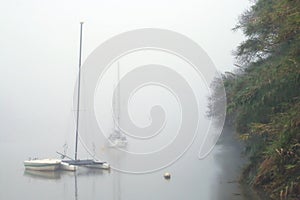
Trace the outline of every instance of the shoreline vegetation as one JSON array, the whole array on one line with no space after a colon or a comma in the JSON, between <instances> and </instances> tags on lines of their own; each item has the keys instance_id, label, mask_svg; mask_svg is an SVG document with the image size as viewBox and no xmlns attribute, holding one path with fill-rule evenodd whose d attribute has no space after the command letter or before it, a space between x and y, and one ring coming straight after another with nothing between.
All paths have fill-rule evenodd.
<instances>
[{"instance_id":1,"label":"shoreline vegetation","mask_svg":"<svg viewBox=\"0 0 300 200\"><path fill-rule=\"evenodd\" d=\"M245 143L245 152L249 158L249 163L242 172L241 181L259 191L263 191L270 199L291 200L300 199L300 79L300 0L256 0L251 7L240 16L239 21L234 30L242 30L246 38L236 49L235 54L237 62L235 71L223 74L221 79L215 80L212 86L214 92L211 97L210 115L218 117L218 101L223 98L217 95L223 84L226 90L227 108L226 124L234 126L234 130Z\"/></svg>"}]
</instances>

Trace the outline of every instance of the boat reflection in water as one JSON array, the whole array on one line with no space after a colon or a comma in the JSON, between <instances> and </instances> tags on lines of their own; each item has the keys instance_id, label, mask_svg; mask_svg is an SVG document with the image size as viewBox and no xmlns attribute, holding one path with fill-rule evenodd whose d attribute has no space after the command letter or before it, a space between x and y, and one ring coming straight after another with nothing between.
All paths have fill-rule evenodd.
<instances>
[{"instance_id":1,"label":"boat reflection in water","mask_svg":"<svg viewBox=\"0 0 300 200\"><path fill-rule=\"evenodd\" d=\"M111 171L107 170L92 169L90 168L81 167L76 170L78 171L67 171L63 170L49 171L44 171L28 170L24 170L24 176L36 179L59 179L65 176L80 176L78 177L85 176L94 176L101 175L105 172L102 171L108 172L109 173Z\"/></svg>"},{"instance_id":2,"label":"boat reflection in water","mask_svg":"<svg viewBox=\"0 0 300 200\"><path fill-rule=\"evenodd\" d=\"M60 171L43 171L29 170L25 170L23 175L27 177L33 178L36 179L53 179L51 180L55 179L59 179L61 178L61 174Z\"/></svg>"},{"instance_id":3,"label":"boat reflection in water","mask_svg":"<svg viewBox=\"0 0 300 200\"><path fill-rule=\"evenodd\" d=\"M78 186L78 177L100 176L104 174L104 172L106 173L110 173L110 171L108 170L104 170L94 169L81 167L74 171L57 170L55 171L44 171L28 170L24 170L24 172L23 176L27 177L31 179L39 180L46 181L44 180L51 181L57 181L63 179L67 177L74 177L74 200L78 200L79 189Z\"/></svg>"}]
</instances>

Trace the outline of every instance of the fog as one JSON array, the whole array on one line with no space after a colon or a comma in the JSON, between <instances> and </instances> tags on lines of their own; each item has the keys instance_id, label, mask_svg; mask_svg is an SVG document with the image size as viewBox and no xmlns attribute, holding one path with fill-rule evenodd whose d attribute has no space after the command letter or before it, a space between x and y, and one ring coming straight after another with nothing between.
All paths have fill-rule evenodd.
<instances>
[{"instance_id":1,"label":"fog","mask_svg":"<svg viewBox=\"0 0 300 200\"><path fill-rule=\"evenodd\" d=\"M63 199L73 197L73 176L67 176L59 180L39 182L35 177L24 175L22 162L29 157L57 157L55 151L63 151L63 145L68 144L68 154L73 156L74 134L75 126L73 100L78 70L79 36L79 22L84 20L83 41L83 61L103 42L114 36L127 31L143 28L154 28L167 29L184 35L198 43L206 52L220 72L233 69L234 59L231 53L243 39L242 33L230 30L237 24L238 16L251 4L246 0L229 0L225 1L213 0L178 0L168 1L154 0L150 1L132 0L112 0L108 1L100 0L88 0L84 1L72 0L61 1L57 0L47 1L29 0L25 1L17 0L1 1L0 14L0 128L0 155L6 162L1 163L0 178L0 187L4 192L0 193L0 199L18 199L26 196L30 198ZM175 172L175 177L170 183L163 180L160 172L138 176L122 175L125 180L115 183L116 173L79 178L78 182L81 187L81 194L96 195L89 199L109 198L113 195L121 196L123 191L128 199L140 198L136 192L148 198L154 194L140 183L147 182L159 192L154 195L180 199L184 198L209 199L215 189L213 184L216 179L218 167L215 167L214 155L210 154L206 160L198 160L197 155L201 144L199 140L184 157L169 169L171 173ZM173 109L178 103L177 98L165 98L161 88L154 92L152 88L145 87L147 96L143 96L138 91L131 101L137 107L131 107L133 121L138 121L142 127L150 124L152 119L142 113L149 111L152 106L162 102L166 111L172 111L180 115L181 109ZM112 110L105 110L106 105L100 96L101 105L95 105L106 129L109 130L113 120L104 118ZM194 84L193 88L199 89L198 98L206 102L207 88L205 81L196 82L197 77L189 76ZM181 118L171 114L165 116L176 121L166 121L166 126L173 133L178 128ZM135 146L147 152L164 146L155 141L156 146ZM209 125L205 122L203 103L201 108L202 118L200 129ZM181 74L186 76L187 71L182 71L177 63L173 64ZM121 64L134 63L128 57L123 59ZM149 64L144 57L136 63ZM113 83L105 88L112 94ZM115 193L115 187L122 187L126 189ZM164 56L159 62L170 63ZM121 78L125 76L126 70L121 72ZM151 98L155 99L149 103L145 101ZM96 92L95 96L101 94L101 90ZM183 184L186 193L181 192ZM116 73L112 69L111 77ZM168 140L174 136L167 135ZM96 186L102 190L95 190ZM56 196L58 190L60 197ZM81 157L83 152L81 147Z\"/></svg>"},{"instance_id":2,"label":"fog","mask_svg":"<svg viewBox=\"0 0 300 200\"><path fill-rule=\"evenodd\" d=\"M0 123L1 127L0 142L6 142L18 140L38 148L42 147L44 152L52 152L60 147L67 141L72 141L74 127L72 106L74 86L76 81L79 43L79 22L84 20L83 49L83 61L101 43L113 36L129 30L148 27L168 29L184 34L199 44L208 54L218 69L223 72L232 69L234 61L231 52L243 38L240 32L232 32L231 28L237 23L238 15L247 8L249 2L245 0L213 1L194 0L182 1L140 1L136 0L126 1L57 1L39 1L35 0L23 1L12 0L1 3L0 14L1 27L0 50L1 71L0 86ZM50 134L54 137L46 138L42 136Z\"/></svg>"}]
</instances>

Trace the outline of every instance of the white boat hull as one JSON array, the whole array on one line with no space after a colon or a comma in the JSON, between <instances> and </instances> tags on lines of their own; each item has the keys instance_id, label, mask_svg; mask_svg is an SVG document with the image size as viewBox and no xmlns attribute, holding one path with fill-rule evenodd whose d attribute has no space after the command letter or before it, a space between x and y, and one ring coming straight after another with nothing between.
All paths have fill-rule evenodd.
<instances>
[{"instance_id":1,"label":"white boat hull","mask_svg":"<svg viewBox=\"0 0 300 200\"><path fill-rule=\"evenodd\" d=\"M26 170L46 171L52 171L57 170L60 166L61 161L57 159L35 159L33 160L28 160L24 161L24 166Z\"/></svg>"},{"instance_id":2,"label":"white boat hull","mask_svg":"<svg viewBox=\"0 0 300 200\"><path fill-rule=\"evenodd\" d=\"M89 165L83 166L85 167L95 169L110 169L110 165L106 163L102 163L104 164Z\"/></svg>"},{"instance_id":3,"label":"white boat hull","mask_svg":"<svg viewBox=\"0 0 300 200\"><path fill-rule=\"evenodd\" d=\"M62 163L65 166L70 165L68 166L81 167L89 168L100 169L109 169L110 167L110 165L108 163L95 160L89 159L85 160L62 160L61 164Z\"/></svg>"},{"instance_id":4,"label":"white boat hull","mask_svg":"<svg viewBox=\"0 0 300 200\"><path fill-rule=\"evenodd\" d=\"M59 167L59 165L50 165L48 166L25 166L25 169L28 170L44 171L54 171L58 169Z\"/></svg>"},{"instance_id":5,"label":"white boat hull","mask_svg":"<svg viewBox=\"0 0 300 200\"><path fill-rule=\"evenodd\" d=\"M114 141L110 141L109 147L118 147L116 148L120 147L118 148L123 148L127 146L127 141L120 140L116 140Z\"/></svg>"},{"instance_id":6,"label":"white boat hull","mask_svg":"<svg viewBox=\"0 0 300 200\"><path fill-rule=\"evenodd\" d=\"M60 169L62 170L69 171L76 171L77 170L77 166L73 165L67 163L62 161L60 165Z\"/></svg>"}]
</instances>

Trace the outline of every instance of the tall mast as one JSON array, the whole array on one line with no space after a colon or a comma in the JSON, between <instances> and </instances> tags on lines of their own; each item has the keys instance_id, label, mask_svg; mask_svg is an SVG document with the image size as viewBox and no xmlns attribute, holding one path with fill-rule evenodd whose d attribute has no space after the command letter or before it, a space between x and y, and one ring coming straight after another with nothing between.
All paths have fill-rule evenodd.
<instances>
[{"instance_id":1,"label":"tall mast","mask_svg":"<svg viewBox=\"0 0 300 200\"><path fill-rule=\"evenodd\" d=\"M117 66L117 84L119 85L118 88L118 92L117 103L118 109L117 120L117 124L119 133L120 135L120 127L119 129L120 125L120 109L121 111L120 104L120 85L121 87L120 82L120 64L118 61Z\"/></svg>"},{"instance_id":2,"label":"tall mast","mask_svg":"<svg viewBox=\"0 0 300 200\"><path fill-rule=\"evenodd\" d=\"M79 57L79 65L78 82L78 86L77 91L78 89L77 96L77 107L76 124L76 132L75 149L75 160L77 160L77 156L78 142L79 125L79 116L80 100L80 89L81 73L81 64L82 48L82 34L83 22L80 22L80 40Z\"/></svg>"}]
</instances>

